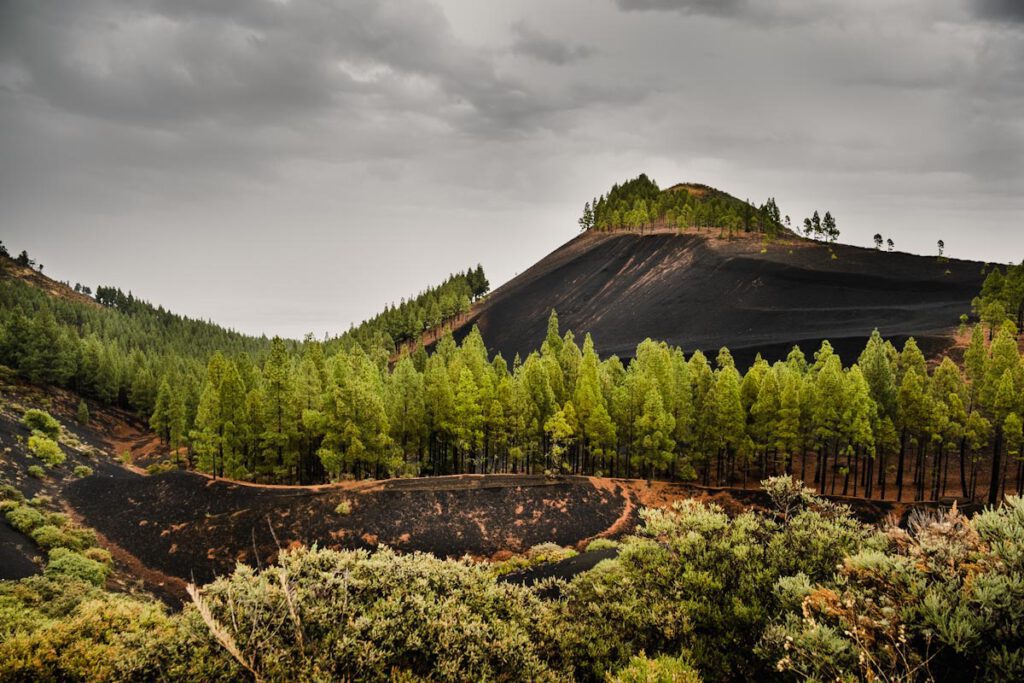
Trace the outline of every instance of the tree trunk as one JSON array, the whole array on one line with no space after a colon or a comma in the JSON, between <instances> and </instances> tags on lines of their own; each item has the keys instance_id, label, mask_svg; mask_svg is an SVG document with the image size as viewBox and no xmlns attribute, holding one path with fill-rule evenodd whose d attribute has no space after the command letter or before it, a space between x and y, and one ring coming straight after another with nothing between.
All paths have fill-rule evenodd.
<instances>
[{"instance_id":1,"label":"tree trunk","mask_svg":"<svg viewBox=\"0 0 1024 683\"><path fill-rule=\"evenodd\" d=\"M1000 474L1001 469L1002 431L1001 427L997 427L995 437L993 452L992 464L990 476L990 483L988 500L990 505L996 505L999 500Z\"/></svg>"},{"instance_id":2,"label":"tree trunk","mask_svg":"<svg viewBox=\"0 0 1024 683\"><path fill-rule=\"evenodd\" d=\"M900 449L898 459L896 479L896 485L898 492L897 499L898 503L902 500L903 488L904 464L906 445L907 430L905 429L901 432Z\"/></svg>"}]
</instances>

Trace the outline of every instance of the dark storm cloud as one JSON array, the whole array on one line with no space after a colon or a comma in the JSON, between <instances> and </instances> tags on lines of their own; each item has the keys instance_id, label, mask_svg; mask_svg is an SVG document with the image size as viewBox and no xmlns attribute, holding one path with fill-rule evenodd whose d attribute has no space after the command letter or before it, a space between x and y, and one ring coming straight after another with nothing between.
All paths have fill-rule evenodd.
<instances>
[{"instance_id":1,"label":"dark storm cloud","mask_svg":"<svg viewBox=\"0 0 1024 683\"><path fill-rule=\"evenodd\" d=\"M976 4L978 13L985 18L1015 22L1024 22L1024 3L1020 0L973 0Z\"/></svg>"},{"instance_id":2,"label":"dark storm cloud","mask_svg":"<svg viewBox=\"0 0 1024 683\"><path fill-rule=\"evenodd\" d=\"M511 27L515 38L511 48L513 52L556 65L564 65L584 59L595 54L595 49L591 46L568 43L563 39L555 39L545 35L523 22L517 22Z\"/></svg>"}]
</instances>

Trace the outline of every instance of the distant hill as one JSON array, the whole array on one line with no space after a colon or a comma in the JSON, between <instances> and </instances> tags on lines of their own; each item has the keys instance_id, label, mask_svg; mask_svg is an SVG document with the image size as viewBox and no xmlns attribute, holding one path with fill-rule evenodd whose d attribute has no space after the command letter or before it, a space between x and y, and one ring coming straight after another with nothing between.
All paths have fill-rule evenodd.
<instances>
[{"instance_id":1,"label":"distant hill","mask_svg":"<svg viewBox=\"0 0 1024 683\"><path fill-rule=\"evenodd\" d=\"M456 333L457 339L477 324L488 346L508 358L536 349L544 338L549 311L557 309L562 329L572 329L579 339L589 331L600 354L631 357L637 343L648 337L692 350L714 351L725 344L741 362L749 362L758 351L770 358L781 358L797 343L809 354L827 337L842 355L852 361L874 327L894 342L913 335L932 354L948 345L961 314L969 312L971 299L978 294L983 279L981 263L882 251L813 241L782 230L775 240L766 241L762 235L740 233L734 240L720 238L720 230L679 229L654 226L639 232L590 230L576 237L497 290L471 312Z\"/></svg>"}]
</instances>

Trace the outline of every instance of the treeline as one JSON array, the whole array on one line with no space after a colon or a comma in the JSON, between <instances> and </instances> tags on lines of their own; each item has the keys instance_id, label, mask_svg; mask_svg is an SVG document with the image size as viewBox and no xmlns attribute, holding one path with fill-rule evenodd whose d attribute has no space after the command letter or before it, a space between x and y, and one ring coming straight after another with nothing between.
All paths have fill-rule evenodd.
<instances>
[{"instance_id":1,"label":"treeline","mask_svg":"<svg viewBox=\"0 0 1024 683\"><path fill-rule=\"evenodd\" d=\"M703 185L677 185L662 191L656 182L641 173L637 178L613 186L608 192L587 203L578 222L583 231L594 229L605 231L625 229L641 231L647 227L664 226L672 228L718 228L732 236L740 231L776 234L782 227L782 218L775 200L770 197L762 206L755 206L748 201L741 201L725 193Z\"/></svg>"},{"instance_id":2,"label":"treeline","mask_svg":"<svg viewBox=\"0 0 1024 683\"><path fill-rule=\"evenodd\" d=\"M403 344L418 340L425 331L436 328L469 311L471 304L487 293L491 287L481 265L451 276L442 283L396 305L388 305L383 312L348 331L333 343L328 345L330 351L349 342L357 343L365 350L384 348L393 353Z\"/></svg>"},{"instance_id":3,"label":"treeline","mask_svg":"<svg viewBox=\"0 0 1024 683\"><path fill-rule=\"evenodd\" d=\"M152 425L174 449L189 447L198 468L224 477L309 483L338 478L542 471L630 477L693 479L715 485L788 471L815 483L821 493L918 500L954 494L973 499L986 483L989 500L997 501L1008 485L1020 489L1024 374L1012 324L1006 324L988 346L980 327L974 330L962 370L948 357L931 369L912 338L899 350L874 332L856 363L845 367L826 341L810 360L796 347L785 360L771 364L760 358L743 374L724 347L712 363L700 350L686 357L680 349L648 340L641 343L632 362L599 358L588 335L579 347L571 331L561 335L554 312L541 349L510 365L499 355L492 358L476 329L458 345L446 334L429 357L422 349L389 368L385 358L355 347L327 356L319 343L309 340L293 354L276 339L263 367L216 354L210 362L193 418L188 410L191 399L170 381L161 386Z\"/></svg>"},{"instance_id":4,"label":"treeline","mask_svg":"<svg viewBox=\"0 0 1024 683\"><path fill-rule=\"evenodd\" d=\"M186 396L197 393L209 358L216 350L237 357L248 355L260 361L270 347L269 339L251 337L202 321L176 315L112 288L97 287L100 307L83 301L56 297L16 279L0 279L0 363L17 370L20 375L32 383L65 387L105 403L131 409L147 416L153 410L161 379L170 377Z\"/></svg>"},{"instance_id":5,"label":"treeline","mask_svg":"<svg viewBox=\"0 0 1024 683\"><path fill-rule=\"evenodd\" d=\"M262 366L271 348L270 338L245 335L208 322L178 315L115 287L97 286L94 297L97 307L83 300L53 296L16 278L0 278L0 363L12 368L30 382L69 388L84 396L150 416L158 406L158 397L162 383L175 387L189 431L194 424L208 363L216 351L242 368ZM469 304L487 292L490 286L481 266L451 276L437 287L432 287L322 345L330 353L359 346L378 361L395 352L396 344L418 338L422 331L439 325L468 310ZM292 354L303 346L301 342L280 340L279 345ZM78 286L77 292L91 294L90 288Z\"/></svg>"},{"instance_id":6,"label":"treeline","mask_svg":"<svg viewBox=\"0 0 1024 683\"><path fill-rule=\"evenodd\" d=\"M990 339L1004 322L1012 321L1019 331L1024 325L1024 261L1020 264L1002 267L998 265L993 266L984 280L981 292L972 302L974 312L982 322L988 325Z\"/></svg>"}]
</instances>

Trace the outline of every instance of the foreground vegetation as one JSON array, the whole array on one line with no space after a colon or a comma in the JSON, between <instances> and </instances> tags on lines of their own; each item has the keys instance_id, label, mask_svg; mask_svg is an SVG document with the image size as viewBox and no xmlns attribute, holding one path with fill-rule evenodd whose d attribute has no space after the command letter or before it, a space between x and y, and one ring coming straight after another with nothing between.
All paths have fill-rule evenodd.
<instances>
[{"instance_id":1,"label":"foreground vegetation","mask_svg":"<svg viewBox=\"0 0 1024 683\"><path fill-rule=\"evenodd\" d=\"M487 566L416 555L301 549L283 553L278 564L258 571L241 565L234 574L191 592L192 601L177 615L144 598L104 593L95 574L53 555L45 575L0 585L0 679L5 680L530 680L884 680L1020 680L1024 673L1020 577L1024 569L1024 501L1015 497L970 519L955 511L917 515L906 528L873 529L857 522L845 507L822 500L787 476L763 482L774 503L773 511L748 511L731 519L716 506L686 500L668 509L644 511L641 529L621 542L618 556L567 582L552 580L531 589L495 581ZM9 512L26 506L12 501Z\"/></svg>"}]
</instances>

